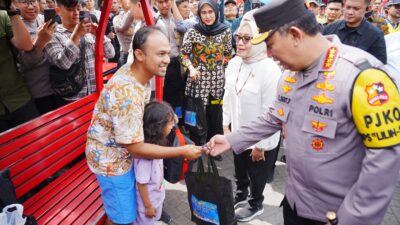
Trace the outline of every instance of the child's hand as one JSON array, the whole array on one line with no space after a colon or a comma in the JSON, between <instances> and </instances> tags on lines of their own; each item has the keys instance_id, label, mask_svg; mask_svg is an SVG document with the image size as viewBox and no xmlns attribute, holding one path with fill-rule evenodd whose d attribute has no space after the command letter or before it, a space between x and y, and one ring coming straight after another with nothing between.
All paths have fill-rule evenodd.
<instances>
[{"instance_id":1,"label":"child's hand","mask_svg":"<svg viewBox=\"0 0 400 225\"><path fill-rule=\"evenodd\" d=\"M183 157L187 158L188 160L192 160L196 159L201 156L202 152L202 148L198 146L192 145L186 145L181 147L184 149L182 149L183 153Z\"/></svg>"},{"instance_id":2,"label":"child's hand","mask_svg":"<svg viewBox=\"0 0 400 225\"><path fill-rule=\"evenodd\" d=\"M150 207L146 207L145 210L145 214L146 216L151 218L156 216L156 211L151 205Z\"/></svg>"}]
</instances>

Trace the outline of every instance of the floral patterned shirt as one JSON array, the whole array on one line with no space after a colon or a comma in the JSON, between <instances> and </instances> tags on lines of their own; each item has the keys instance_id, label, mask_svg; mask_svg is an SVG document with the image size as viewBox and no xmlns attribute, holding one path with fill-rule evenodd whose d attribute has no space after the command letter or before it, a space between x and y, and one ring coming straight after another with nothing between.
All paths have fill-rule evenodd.
<instances>
[{"instance_id":1,"label":"floral patterned shirt","mask_svg":"<svg viewBox=\"0 0 400 225\"><path fill-rule=\"evenodd\" d=\"M86 154L89 167L93 173L109 176L121 175L127 173L132 164L132 157L123 145L136 143L144 141L143 126L142 122L145 104L150 100L151 89L149 85L144 86L136 80L130 68L130 64L126 64L118 70L104 88L101 93L95 107L91 123L88 132L88 140L86 146Z\"/></svg>"},{"instance_id":2,"label":"floral patterned shirt","mask_svg":"<svg viewBox=\"0 0 400 225\"><path fill-rule=\"evenodd\" d=\"M185 95L196 97L202 97L204 105L208 104L209 95L213 96L214 98L221 99L224 87L224 74L225 64L226 66L228 61L232 56L231 33L229 29L220 34L212 36L205 36L195 29L192 28L185 34L181 50L182 64L186 67L192 64L201 74L199 80L192 82L189 78L187 81Z\"/></svg>"}]
</instances>

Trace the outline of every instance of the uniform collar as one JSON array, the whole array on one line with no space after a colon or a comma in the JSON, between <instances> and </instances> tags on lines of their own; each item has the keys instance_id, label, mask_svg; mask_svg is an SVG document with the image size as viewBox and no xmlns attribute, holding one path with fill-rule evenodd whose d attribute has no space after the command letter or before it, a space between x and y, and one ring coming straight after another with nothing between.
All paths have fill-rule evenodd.
<instances>
[{"instance_id":1,"label":"uniform collar","mask_svg":"<svg viewBox=\"0 0 400 225\"><path fill-rule=\"evenodd\" d=\"M363 18L359 26L355 28L350 28L346 26L346 23L343 19L340 23L338 29L339 27L339 30L347 31L348 30L355 30L352 32L356 32L360 35L363 35L365 33L366 29L365 23L367 22L366 18Z\"/></svg>"},{"instance_id":2,"label":"uniform collar","mask_svg":"<svg viewBox=\"0 0 400 225\"><path fill-rule=\"evenodd\" d=\"M304 86L316 80L321 72L328 75L333 71L334 71L339 53L342 44L338 36L334 35L328 35L324 36L331 42L331 44L321 56L305 69L295 75L299 81L299 87Z\"/></svg>"}]
</instances>

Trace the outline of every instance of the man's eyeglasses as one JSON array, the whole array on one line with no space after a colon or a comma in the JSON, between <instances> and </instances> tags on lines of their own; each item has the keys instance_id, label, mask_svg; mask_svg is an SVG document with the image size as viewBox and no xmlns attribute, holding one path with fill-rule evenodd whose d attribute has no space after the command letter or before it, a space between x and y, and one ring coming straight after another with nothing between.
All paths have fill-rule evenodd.
<instances>
[{"instance_id":1,"label":"man's eyeglasses","mask_svg":"<svg viewBox=\"0 0 400 225\"><path fill-rule=\"evenodd\" d=\"M30 5L34 6L38 4L38 1L36 0L19 0L19 3L26 5L24 6L29 6Z\"/></svg>"},{"instance_id":2,"label":"man's eyeglasses","mask_svg":"<svg viewBox=\"0 0 400 225\"><path fill-rule=\"evenodd\" d=\"M242 36L238 34L235 34L234 36L236 43L239 43L240 40L242 40L243 44L246 44L253 39L252 38L251 36Z\"/></svg>"}]
</instances>

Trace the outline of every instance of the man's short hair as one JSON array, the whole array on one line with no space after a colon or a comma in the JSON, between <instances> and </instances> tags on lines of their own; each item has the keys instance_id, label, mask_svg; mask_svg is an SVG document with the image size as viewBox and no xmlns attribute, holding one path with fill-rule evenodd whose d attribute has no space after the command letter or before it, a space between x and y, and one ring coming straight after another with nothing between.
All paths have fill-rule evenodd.
<instances>
[{"instance_id":1,"label":"man's short hair","mask_svg":"<svg viewBox=\"0 0 400 225\"><path fill-rule=\"evenodd\" d=\"M186 2L190 3L189 2L189 0L176 0L176 5L179 6L183 3Z\"/></svg>"},{"instance_id":2,"label":"man's short hair","mask_svg":"<svg viewBox=\"0 0 400 225\"><path fill-rule=\"evenodd\" d=\"M67 7L74 7L79 3L81 2L78 0L56 0L57 7L58 6L62 6L60 5Z\"/></svg>"},{"instance_id":3,"label":"man's short hair","mask_svg":"<svg viewBox=\"0 0 400 225\"><path fill-rule=\"evenodd\" d=\"M342 6L343 8L344 2L343 4L343 0L328 0L327 3L327 5L331 3L340 3Z\"/></svg>"},{"instance_id":4,"label":"man's short hair","mask_svg":"<svg viewBox=\"0 0 400 225\"><path fill-rule=\"evenodd\" d=\"M318 34L320 31L320 26L316 20L315 16L312 14L304 14L304 15L295 20L288 23L278 28L277 31L281 33L282 34L287 34L288 29L293 26L294 26L300 29L305 33L310 36L314 36Z\"/></svg>"},{"instance_id":5,"label":"man's short hair","mask_svg":"<svg viewBox=\"0 0 400 225\"><path fill-rule=\"evenodd\" d=\"M133 53L136 49L140 49L143 50L143 46L146 42L150 34L156 31L162 32L158 27L152 26L147 26L140 28L134 35L134 37L132 41L132 47ZM132 55L135 56L135 54Z\"/></svg>"}]
</instances>

